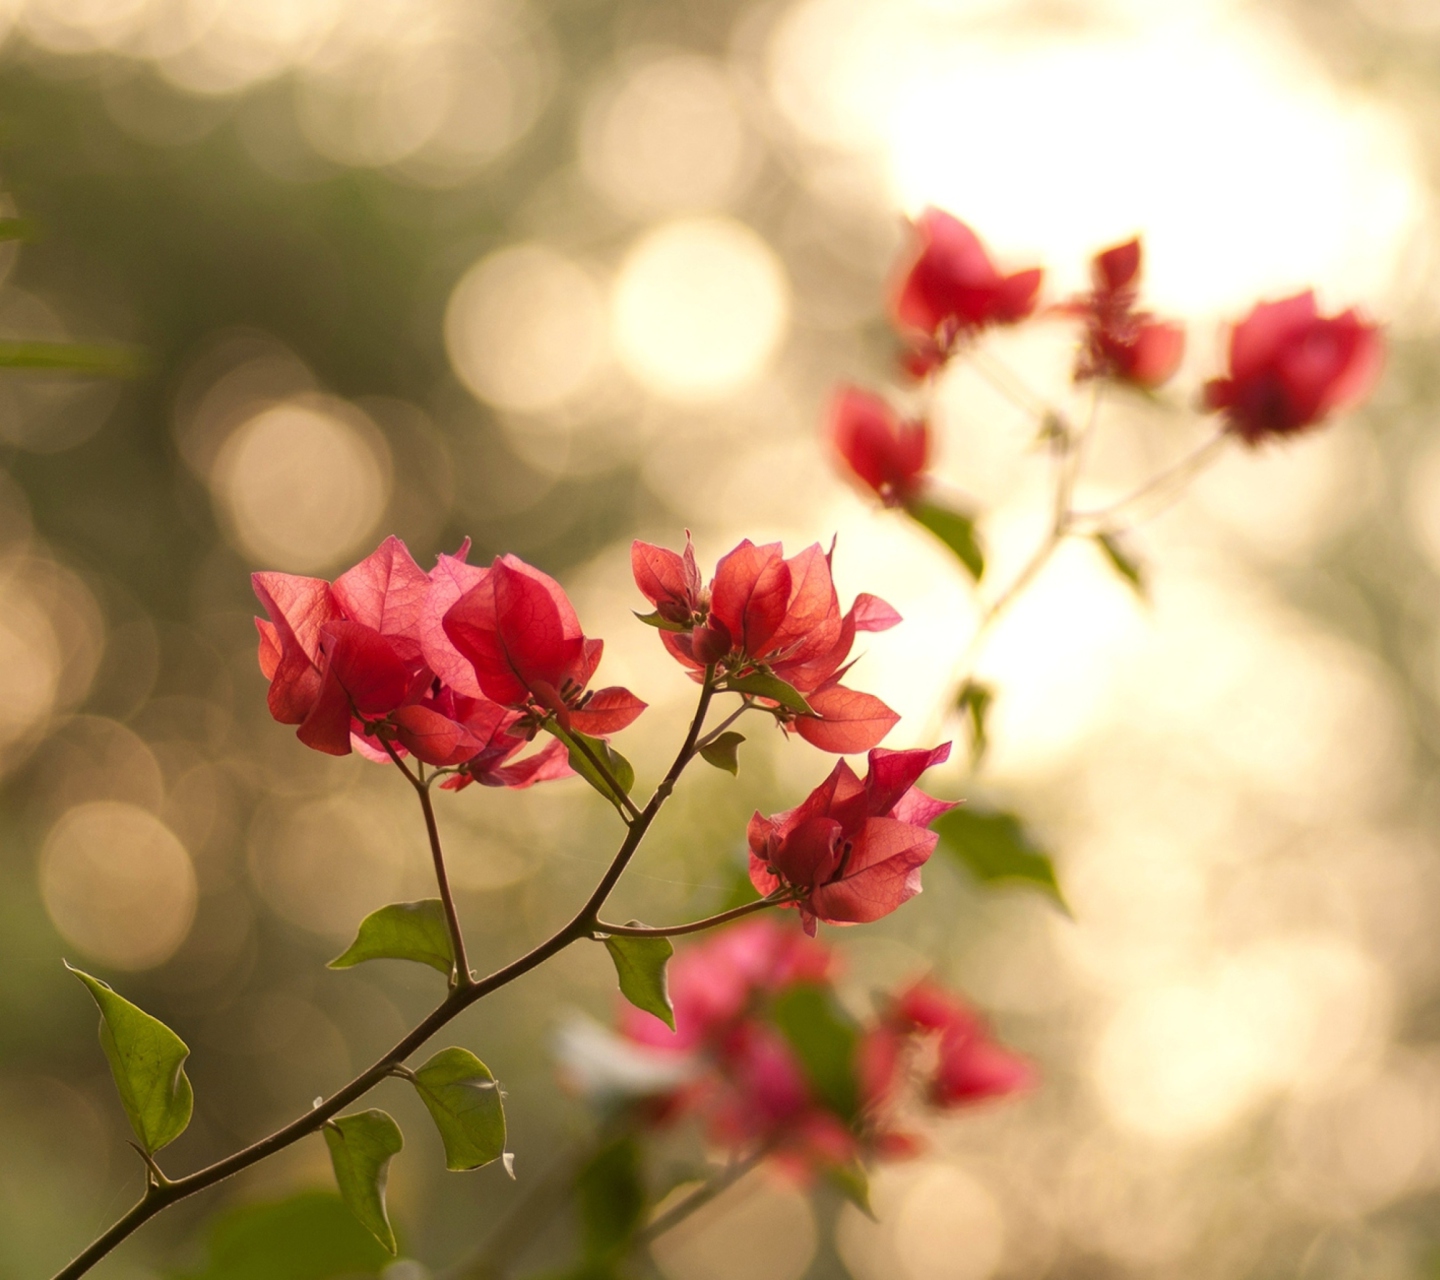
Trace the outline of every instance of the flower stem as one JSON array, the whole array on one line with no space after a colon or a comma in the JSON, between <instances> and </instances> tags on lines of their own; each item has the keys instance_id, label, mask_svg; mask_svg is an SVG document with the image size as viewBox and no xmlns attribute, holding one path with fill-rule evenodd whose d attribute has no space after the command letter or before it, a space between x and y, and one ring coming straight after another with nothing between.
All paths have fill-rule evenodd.
<instances>
[{"instance_id":1,"label":"flower stem","mask_svg":"<svg viewBox=\"0 0 1440 1280\"><path fill-rule=\"evenodd\" d=\"M690 1194L650 1222L636 1237L638 1243L649 1244L675 1227L721 1194L757 1166L769 1152L765 1147L742 1159L732 1162Z\"/></svg>"},{"instance_id":2,"label":"flower stem","mask_svg":"<svg viewBox=\"0 0 1440 1280\"><path fill-rule=\"evenodd\" d=\"M783 904L787 899L787 894L778 894L756 900L700 920L678 925L655 927L632 925L614 925L597 920L596 928L599 932L617 936L645 938L678 936L702 931L754 913L769 907Z\"/></svg>"}]
</instances>

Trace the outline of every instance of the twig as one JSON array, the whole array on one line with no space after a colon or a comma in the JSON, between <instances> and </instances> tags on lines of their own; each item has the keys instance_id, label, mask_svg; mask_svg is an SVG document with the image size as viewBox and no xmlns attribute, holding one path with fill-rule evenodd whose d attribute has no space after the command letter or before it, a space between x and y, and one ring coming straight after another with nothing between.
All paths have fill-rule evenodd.
<instances>
[{"instance_id":1,"label":"twig","mask_svg":"<svg viewBox=\"0 0 1440 1280\"><path fill-rule=\"evenodd\" d=\"M634 925L615 925L596 920L597 932L617 936L643 938L650 937L672 937L703 931L773 906L781 905L788 900L788 894L781 893L753 901L697 921L671 926L653 927Z\"/></svg>"},{"instance_id":2,"label":"twig","mask_svg":"<svg viewBox=\"0 0 1440 1280\"><path fill-rule=\"evenodd\" d=\"M713 1200L757 1166L768 1154L768 1148L762 1148L742 1160L734 1161L686 1197L650 1222L636 1237L637 1244L652 1243Z\"/></svg>"}]
</instances>

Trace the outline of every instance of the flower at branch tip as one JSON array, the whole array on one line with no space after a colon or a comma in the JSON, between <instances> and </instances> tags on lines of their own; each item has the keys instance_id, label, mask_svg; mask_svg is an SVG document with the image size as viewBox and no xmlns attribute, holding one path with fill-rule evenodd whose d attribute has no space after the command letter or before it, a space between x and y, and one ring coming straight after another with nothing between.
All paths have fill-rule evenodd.
<instances>
[{"instance_id":1,"label":"flower at branch tip","mask_svg":"<svg viewBox=\"0 0 1440 1280\"><path fill-rule=\"evenodd\" d=\"M852 386L841 386L833 397L830 407L828 433L835 450L849 471L880 498L886 506L902 506L917 497L922 487L930 448L930 429L924 420L902 420L884 398Z\"/></svg>"},{"instance_id":2,"label":"flower at branch tip","mask_svg":"<svg viewBox=\"0 0 1440 1280\"><path fill-rule=\"evenodd\" d=\"M913 376L921 377L944 365L963 343L988 326L1016 323L1033 313L1043 272L1037 267L1005 275L996 268L974 231L951 215L931 206L913 223L914 239L892 303L892 319L908 347L901 362Z\"/></svg>"},{"instance_id":3,"label":"flower at branch tip","mask_svg":"<svg viewBox=\"0 0 1440 1280\"><path fill-rule=\"evenodd\" d=\"M257 620L261 672L270 680L269 705L275 720L296 725L302 743L329 754L344 755L353 749L373 760L389 762L390 751L457 772L442 785L462 786L473 780L494 786L522 787L570 773L563 752L548 748L524 760L507 764L527 743L527 735L508 732L523 717L484 698L476 688L473 696L456 693L427 663L426 623L437 584L443 589L453 579L455 564L472 573L485 572L464 564L465 546L457 557L443 556L433 575L421 571L400 539L390 536L376 551L332 582L269 571L253 574L253 588L270 617Z\"/></svg>"},{"instance_id":4,"label":"flower at branch tip","mask_svg":"<svg viewBox=\"0 0 1440 1280\"><path fill-rule=\"evenodd\" d=\"M1180 325L1156 320L1151 312L1135 310L1141 264L1141 247L1138 237L1098 253L1091 262L1092 291L1060 306L1057 310L1083 319L1087 327L1074 374L1077 381L1104 377L1148 390L1160 386L1174 374L1184 354L1185 333Z\"/></svg>"},{"instance_id":5,"label":"flower at branch tip","mask_svg":"<svg viewBox=\"0 0 1440 1280\"><path fill-rule=\"evenodd\" d=\"M1205 408L1224 413L1227 428L1253 447L1267 438L1295 434L1322 421L1330 412L1359 403L1373 387L1382 366L1383 349L1377 326L1363 319L1354 308L1328 318L1319 314L1312 290L1288 298L1258 304L1245 319L1234 326L1230 334L1228 376L1211 380L1205 387Z\"/></svg>"},{"instance_id":6,"label":"flower at branch tip","mask_svg":"<svg viewBox=\"0 0 1440 1280\"><path fill-rule=\"evenodd\" d=\"M719 677L743 677L756 673L773 675L803 695L814 714L808 715L762 700L780 723L820 749L840 753L864 751L880 742L899 717L876 697L840 685L857 632L887 630L901 619L882 599L862 593L842 616L831 574L831 555L815 544L787 560L779 543L757 546L746 539L719 561L713 581L703 590L688 539L684 555L637 540L632 547L632 566L637 586L655 608L653 616L666 649L698 679L710 665Z\"/></svg>"},{"instance_id":7,"label":"flower at branch tip","mask_svg":"<svg viewBox=\"0 0 1440 1280\"><path fill-rule=\"evenodd\" d=\"M867 776L860 780L845 761L838 762L829 777L795 809L766 818L756 812L748 827L750 879L764 897L783 890L793 894L807 932L813 934L818 920L839 925L878 920L921 891L921 868L933 852L939 837L927 828L934 819L955 806L922 794L914 785L927 769L949 758L949 742L929 750L869 751Z\"/></svg>"},{"instance_id":8,"label":"flower at branch tip","mask_svg":"<svg viewBox=\"0 0 1440 1280\"><path fill-rule=\"evenodd\" d=\"M478 691L493 702L522 712L533 727L553 715L561 728L599 737L626 728L647 706L628 690L616 687L586 691L603 653L603 641L585 638L573 608L558 582L512 555L498 557L450 606L442 618L443 633L454 650L471 665Z\"/></svg>"}]
</instances>

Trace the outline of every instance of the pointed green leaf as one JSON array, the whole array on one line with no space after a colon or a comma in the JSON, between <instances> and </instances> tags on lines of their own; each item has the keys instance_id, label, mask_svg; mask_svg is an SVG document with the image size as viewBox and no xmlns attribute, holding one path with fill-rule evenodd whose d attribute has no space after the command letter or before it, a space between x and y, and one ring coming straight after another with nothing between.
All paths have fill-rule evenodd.
<instances>
[{"instance_id":1,"label":"pointed green leaf","mask_svg":"<svg viewBox=\"0 0 1440 1280\"><path fill-rule=\"evenodd\" d=\"M647 1198L641 1174L640 1149L634 1138L622 1138L604 1147L582 1168L575 1183L587 1260L593 1263L608 1261L623 1253L643 1219Z\"/></svg>"},{"instance_id":2,"label":"pointed green leaf","mask_svg":"<svg viewBox=\"0 0 1440 1280\"><path fill-rule=\"evenodd\" d=\"M78 343L0 340L0 368L61 371L94 376L113 377L135 377L144 369L144 361L140 353L131 348Z\"/></svg>"},{"instance_id":3,"label":"pointed green leaf","mask_svg":"<svg viewBox=\"0 0 1440 1280\"><path fill-rule=\"evenodd\" d=\"M450 936L443 905L439 899L426 899L414 902L389 904L368 915L361 923L355 940L347 950L328 964L331 969L348 968L365 961L386 958L405 959L428 965L449 977L453 971L454 963Z\"/></svg>"},{"instance_id":4,"label":"pointed green leaf","mask_svg":"<svg viewBox=\"0 0 1440 1280\"><path fill-rule=\"evenodd\" d=\"M577 744L584 744L593 756L602 761L627 798L634 785L634 770L630 762L607 742L573 730L565 731L547 723L547 729L567 746L569 766L624 815L626 811L621 798L614 793L609 781Z\"/></svg>"},{"instance_id":5,"label":"pointed green leaf","mask_svg":"<svg viewBox=\"0 0 1440 1280\"><path fill-rule=\"evenodd\" d=\"M956 700L956 707L967 720L969 735L971 767L978 766L988 749L987 722L988 712L994 700L993 688L973 680L966 680L959 690Z\"/></svg>"},{"instance_id":6,"label":"pointed green leaf","mask_svg":"<svg viewBox=\"0 0 1440 1280\"><path fill-rule=\"evenodd\" d=\"M397 1251L396 1241L386 1212L385 1194L389 1160L403 1149L403 1136L396 1122L383 1110L372 1109L359 1113L335 1118L325 1124L323 1132L331 1157L337 1184L344 1202L354 1215L393 1256Z\"/></svg>"},{"instance_id":7,"label":"pointed green leaf","mask_svg":"<svg viewBox=\"0 0 1440 1280\"><path fill-rule=\"evenodd\" d=\"M1146 598L1148 593L1143 566L1128 550L1117 533L1101 531L1094 534L1094 540L1112 567L1142 598Z\"/></svg>"},{"instance_id":8,"label":"pointed green leaf","mask_svg":"<svg viewBox=\"0 0 1440 1280\"><path fill-rule=\"evenodd\" d=\"M634 937L619 935L607 935L604 942L615 966L621 992L632 1005L657 1017L675 1031L673 1008L669 998L666 966L673 953L673 947L667 937Z\"/></svg>"},{"instance_id":9,"label":"pointed green leaf","mask_svg":"<svg viewBox=\"0 0 1440 1280\"><path fill-rule=\"evenodd\" d=\"M107 984L66 964L87 988L101 1011L100 1039L124 1109L141 1146L152 1155L183 1133L190 1121L193 1105L192 1088L183 1068L190 1051L181 1039L161 1022L114 992Z\"/></svg>"},{"instance_id":10,"label":"pointed green leaf","mask_svg":"<svg viewBox=\"0 0 1440 1280\"><path fill-rule=\"evenodd\" d=\"M908 505L906 509L909 515L933 534L953 552L976 582L982 578L985 565L984 553L975 530L974 520L970 515L930 502L917 502Z\"/></svg>"},{"instance_id":11,"label":"pointed green leaf","mask_svg":"<svg viewBox=\"0 0 1440 1280\"><path fill-rule=\"evenodd\" d=\"M815 984L800 984L790 988L775 999L772 1009L773 1021L792 1048L815 1095L847 1122L857 1114L860 1100L856 1068L858 1033L854 1023L828 991Z\"/></svg>"},{"instance_id":12,"label":"pointed green leaf","mask_svg":"<svg viewBox=\"0 0 1440 1280\"><path fill-rule=\"evenodd\" d=\"M732 676L727 678L723 690L750 694L771 700L798 714L812 715L816 714L802 695L794 687L770 673L757 671L743 676Z\"/></svg>"},{"instance_id":13,"label":"pointed green leaf","mask_svg":"<svg viewBox=\"0 0 1440 1280\"><path fill-rule=\"evenodd\" d=\"M734 731L727 731L700 750L701 757L708 763L715 767L729 772L733 775L738 775L738 746L745 741L744 736Z\"/></svg>"},{"instance_id":14,"label":"pointed green leaf","mask_svg":"<svg viewBox=\"0 0 1440 1280\"><path fill-rule=\"evenodd\" d=\"M1035 845L1017 817L1008 813L963 807L951 810L932 825L941 838L941 845L983 883L1017 883L1038 889L1050 897L1068 914L1069 908L1065 901L1050 857Z\"/></svg>"},{"instance_id":15,"label":"pointed green leaf","mask_svg":"<svg viewBox=\"0 0 1440 1280\"><path fill-rule=\"evenodd\" d=\"M412 1074L412 1082L431 1115L443 1140L448 1170L463 1171L480 1167L501 1157L505 1152L506 1128L500 1089L487 1066L468 1050L453 1047L440 1051Z\"/></svg>"},{"instance_id":16,"label":"pointed green leaf","mask_svg":"<svg viewBox=\"0 0 1440 1280\"><path fill-rule=\"evenodd\" d=\"M825 1177L843 1196L874 1222L876 1218L871 1205L868 1174L863 1165L857 1159L845 1164L828 1166L825 1171Z\"/></svg>"},{"instance_id":17,"label":"pointed green leaf","mask_svg":"<svg viewBox=\"0 0 1440 1280\"><path fill-rule=\"evenodd\" d=\"M692 629L687 625L664 618L659 612L657 611L647 614L641 614L635 611L634 616L641 622L658 629L672 632L681 633Z\"/></svg>"}]
</instances>

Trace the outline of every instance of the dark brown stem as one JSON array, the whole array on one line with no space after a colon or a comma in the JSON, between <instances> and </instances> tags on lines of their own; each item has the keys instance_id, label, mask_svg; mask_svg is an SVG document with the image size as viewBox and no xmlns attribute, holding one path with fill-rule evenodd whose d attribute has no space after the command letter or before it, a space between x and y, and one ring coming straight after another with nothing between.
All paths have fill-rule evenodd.
<instances>
[{"instance_id":1,"label":"dark brown stem","mask_svg":"<svg viewBox=\"0 0 1440 1280\"><path fill-rule=\"evenodd\" d=\"M451 979L451 986L462 989L475 982L469 967L464 940L448 877L428 780L412 772L406 765L390 742L381 737L382 743L393 761L412 785L420 801L433 861L438 891L445 915L451 944L454 966Z\"/></svg>"},{"instance_id":2,"label":"dark brown stem","mask_svg":"<svg viewBox=\"0 0 1440 1280\"><path fill-rule=\"evenodd\" d=\"M630 827L609 868L582 908L565 926L524 955L482 979L453 987L446 999L378 1061L318 1105L270 1135L194 1173L148 1189L141 1201L56 1274L52 1280L76 1280L150 1219L171 1204L206 1189L263 1160L322 1128L325 1123L403 1065L405 1060L470 1005L529 972L580 939L593 936L598 911L618 881L693 754L713 693L713 669L708 667L694 719L676 759L644 809ZM392 757L417 789L425 786L391 751Z\"/></svg>"},{"instance_id":3,"label":"dark brown stem","mask_svg":"<svg viewBox=\"0 0 1440 1280\"><path fill-rule=\"evenodd\" d=\"M645 938L650 937L671 937L700 932L773 906L782 904L786 899L785 894L756 900L697 921L671 926L653 927L634 925L615 925L596 920L597 932L616 936Z\"/></svg>"}]
</instances>

